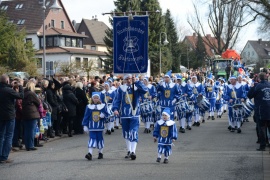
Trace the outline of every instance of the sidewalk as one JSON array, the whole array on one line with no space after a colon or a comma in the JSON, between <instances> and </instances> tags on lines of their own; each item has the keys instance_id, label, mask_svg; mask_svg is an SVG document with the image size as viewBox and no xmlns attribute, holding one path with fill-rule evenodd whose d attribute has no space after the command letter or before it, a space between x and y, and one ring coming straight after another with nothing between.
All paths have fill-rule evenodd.
<instances>
[{"instance_id":1,"label":"sidewalk","mask_svg":"<svg viewBox=\"0 0 270 180\"><path fill-rule=\"evenodd\" d=\"M264 180L269 180L270 178L270 153L269 148L266 148L266 152L265 150L262 155L263 157L263 168L264 176Z\"/></svg>"}]
</instances>

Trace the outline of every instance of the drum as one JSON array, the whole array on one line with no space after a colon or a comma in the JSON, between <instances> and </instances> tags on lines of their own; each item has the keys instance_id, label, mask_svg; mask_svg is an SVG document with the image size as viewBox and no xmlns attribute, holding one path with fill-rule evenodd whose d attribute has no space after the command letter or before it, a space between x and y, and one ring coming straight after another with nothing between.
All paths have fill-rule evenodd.
<instances>
[{"instance_id":1,"label":"drum","mask_svg":"<svg viewBox=\"0 0 270 180\"><path fill-rule=\"evenodd\" d=\"M197 99L197 105L201 111L208 111L209 110L211 105L209 101L204 97L202 96L198 96Z\"/></svg>"},{"instance_id":2,"label":"drum","mask_svg":"<svg viewBox=\"0 0 270 180\"><path fill-rule=\"evenodd\" d=\"M246 102L247 107L250 109L254 110L254 106L255 107L253 103L250 99L247 99Z\"/></svg>"},{"instance_id":3,"label":"drum","mask_svg":"<svg viewBox=\"0 0 270 180\"><path fill-rule=\"evenodd\" d=\"M179 119L183 119L181 118L185 117L186 112L188 108L188 106L187 102L183 101L181 101L175 104L177 105L175 106L177 114Z\"/></svg>"},{"instance_id":4,"label":"drum","mask_svg":"<svg viewBox=\"0 0 270 180\"><path fill-rule=\"evenodd\" d=\"M188 101L187 104L188 106L186 107L188 107L186 111L186 113L193 113L195 110L194 103L192 101Z\"/></svg>"},{"instance_id":5,"label":"drum","mask_svg":"<svg viewBox=\"0 0 270 180\"><path fill-rule=\"evenodd\" d=\"M241 100L236 100L235 104L232 106L233 119L236 121L241 121L241 120L243 117L243 106L241 102L239 101Z\"/></svg>"},{"instance_id":6,"label":"drum","mask_svg":"<svg viewBox=\"0 0 270 180\"><path fill-rule=\"evenodd\" d=\"M114 113L112 111L112 103L107 103L107 110L110 115L110 116L114 116Z\"/></svg>"},{"instance_id":7,"label":"drum","mask_svg":"<svg viewBox=\"0 0 270 180\"><path fill-rule=\"evenodd\" d=\"M243 118L246 118L250 117L251 113L252 113L252 110L248 107L247 106L245 103L242 103L243 109L242 107Z\"/></svg>"},{"instance_id":8,"label":"drum","mask_svg":"<svg viewBox=\"0 0 270 180\"><path fill-rule=\"evenodd\" d=\"M140 106L141 115L146 116L147 115L151 115L152 111L153 113L153 108L152 101L146 101L148 102L141 103Z\"/></svg>"}]
</instances>

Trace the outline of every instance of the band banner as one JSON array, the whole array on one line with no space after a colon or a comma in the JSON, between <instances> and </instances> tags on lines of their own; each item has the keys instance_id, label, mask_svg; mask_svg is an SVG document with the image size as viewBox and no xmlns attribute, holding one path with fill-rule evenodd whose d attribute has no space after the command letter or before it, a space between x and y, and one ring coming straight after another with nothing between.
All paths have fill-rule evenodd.
<instances>
[{"instance_id":1,"label":"band banner","mask_svg":"<svg viewBox=\"0 0 270 180\"><path fill-rule=\"evenodd\" d=\"M130 74L146 73L148 68L148 16L133 16L133 20L129 21L127 16L117 16L113 18L113 32L114 37L113 40L114 57L113 55L114 61L114 73L117 74L132 73Z\"/></svg>"}]
</instances>

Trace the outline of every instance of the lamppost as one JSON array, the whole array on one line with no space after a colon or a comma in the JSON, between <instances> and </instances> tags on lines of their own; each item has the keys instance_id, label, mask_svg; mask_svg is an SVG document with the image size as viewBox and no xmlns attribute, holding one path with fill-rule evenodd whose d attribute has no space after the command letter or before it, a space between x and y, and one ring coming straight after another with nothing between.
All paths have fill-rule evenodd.
<instances>
[{"instance_id":1,"label":"lamppost","mask_svg":"<svg viewBox=\"0 0 270 180\"><path fill-rule=\"evenodd\" d=\"M45 32L45 28L46 12L46 0L43 0L43 7L42 5L43 13L43 62L42 60L43 64L43 73L45 79L46 77L46 45ZM56 11L60 11L62 9L61 5L60 7L57 0L55 0L54 3L49 9L58 12Z\"/></svg>"},{"instance_id":2,"label":"lamppost","mask_svg":"<svg viewBox=\"0 0 270 180\"><path fill-rule=\"evenodd\" d=\"M167 34L165 32L161 32L160 34L160 38L159 42L160 48L159 57L160 55L159 59L160 57L160 77L161 75L161 44L162 46L161 37L163 33L165 36L165 40L163 41L163 45L167 45L169 43L167 39Z\"/></svg>"}]
</instances>

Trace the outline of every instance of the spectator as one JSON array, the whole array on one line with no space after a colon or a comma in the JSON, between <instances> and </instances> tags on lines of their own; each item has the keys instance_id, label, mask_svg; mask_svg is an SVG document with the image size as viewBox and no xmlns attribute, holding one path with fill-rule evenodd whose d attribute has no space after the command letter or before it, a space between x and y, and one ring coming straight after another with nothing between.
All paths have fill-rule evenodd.
<instances>
[{"instance_id":1,"label":"spectator","mask_svg":"<svg viewBox=\"0 0 270 180\"><path fill-rule=\"evenodd\" d=\"M256 150L261 151L265 151L266 145L266 137L267 127L269 130L270 126L270 112L266 110L268 109L269 111L270 107L270 83L268 82L267 81L267 77L266 73L263 72L259 74L259 76L260 82L255 86L253 86L250 90L247 95L250 99L254 98L255 108L255 114L258 125L259 133L259 137L260 147Z\"/></svg>"},{"instance_id":2,"label":"spectator","mask_svg":"<svg viewBox=\"0 0 270 180\"><path fill-rule=\"evenodd\" d=\"M9 154L11 149L15 123L15 99L22 99L24 95L23 91L23 87L19 84L17 85L19 86L14 89L16 90L12 89L9 85L9 77L6 75L2 75L0 79L0 112L1 116L0 123L0 162L3 163L9 163L13 162L12 160L8 159Z\"/></svg>"},{"instance_id":3,"label":"spectator","mask_svg":"<svg viewBox=\"0 0 270 180\"><path fill-rule=\"evenodd\" d=\"M88 103L88 99L87 99L85 91L83 90L83 86L82 82L77 82L75 88L76 88L75 91L76 98L78 99L79 103L76 108L76 119L74 123L74 128L75 134L83 134L82 120L84 116L85 110Z\"/></svg>"},{"instance_id":4,"label":"spectator","mask_svg":"<svg viewBox=\"0 0 270 180\"><path fill-rule=\"evenodd\" d=\"M70 84L69 83L65 85L64 85L62 90L63 92L63 101L66 106L68 110L67 114L68 132L69 137L72 137L73 123L76 119L76 105L80 104L79 103L78 100L74 94L72 90L72 88Z\"/></svg>"},{"instance_id":5,"label":"spectator","mask_svg":"<svg viewBox=\"0 0 270 180\"><path fill-rule=\"evenodd\" d=\"M24 128L24 137L25 147L27 151L37 150L38 149L34 147L34 140L36 132L37 123L40 118L39 110L40 102L40 101L35 93L35 84L31 81L29 81L26 85L26 87L24 93L25 95L22 102L22 116Z\"/></svg>"},{"instance_id":6,"label":"spectator","mask_svg":"<svg viewBox=\"0 0 270 180\"><path fill-rule=\"evenodd\" d=\"M92 97L92 93L94 92L98 92L98 90L97 86L98 86L96 81L91 81L91 86L89 88L89 97Z\"/></svg>"}]
</instances>

